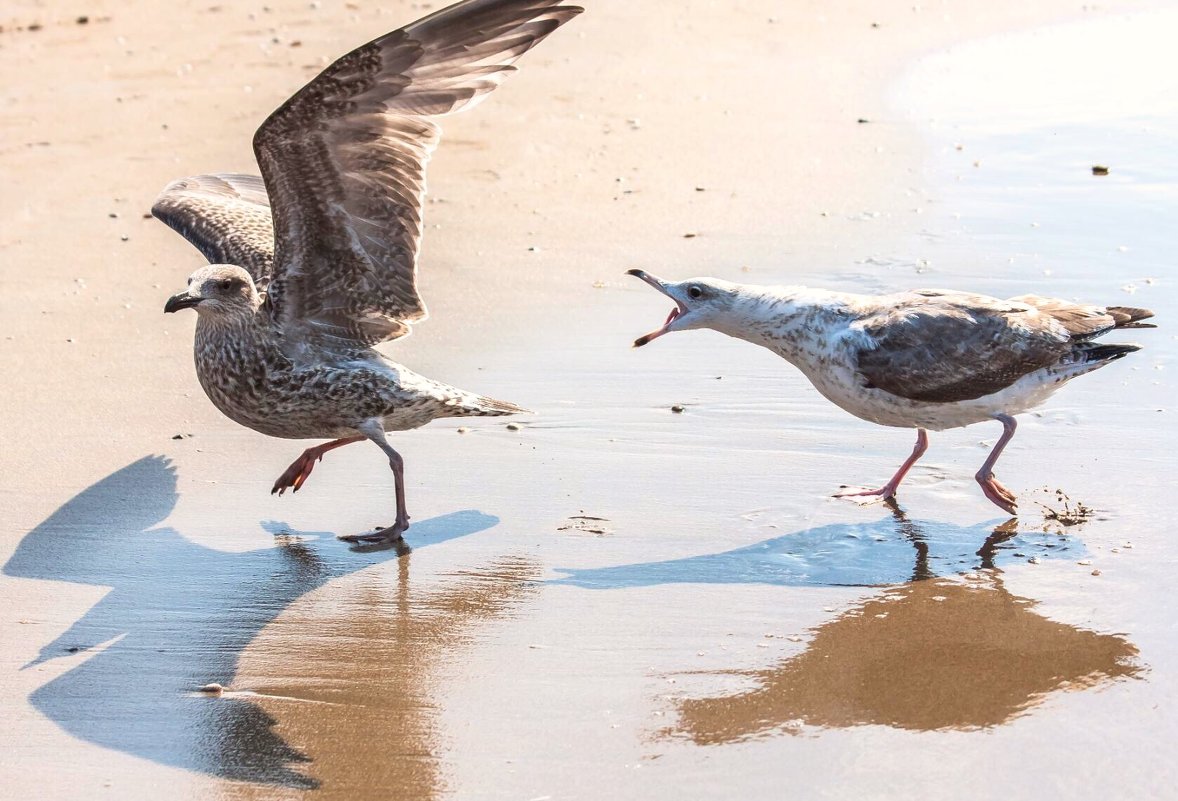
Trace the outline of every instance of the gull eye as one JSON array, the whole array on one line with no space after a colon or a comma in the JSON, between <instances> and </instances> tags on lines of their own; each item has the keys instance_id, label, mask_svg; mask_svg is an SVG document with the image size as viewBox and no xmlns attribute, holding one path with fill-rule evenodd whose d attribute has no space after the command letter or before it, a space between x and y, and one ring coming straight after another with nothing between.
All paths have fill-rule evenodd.
<instances>
[{"instance_id":1,"label":"gull eye","mask_svg":"<svg viewBox=\"0 0 1178 801\"><path fill-rule=\"evenodd\" d=\"M226 290L230 290L233 286L233 279L225 279L220 282L221 289Z\"/></svg>"},{"instance_id":2,"label":"gull eye","mask_svg":"<svg viewBox=\"0 0 1178 801\"><path fill-rule=\"evenodd\" d=\"M695 299L700 299L703 295L703 290L697 285L693 285L688 288L688 294L690 298Z\"/></svg>"}]
</instances>

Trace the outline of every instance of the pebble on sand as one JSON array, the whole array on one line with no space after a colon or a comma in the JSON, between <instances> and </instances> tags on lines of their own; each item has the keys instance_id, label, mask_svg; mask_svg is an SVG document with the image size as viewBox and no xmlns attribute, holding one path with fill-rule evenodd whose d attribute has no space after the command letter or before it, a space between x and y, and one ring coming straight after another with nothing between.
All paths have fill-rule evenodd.
<instances>
[{"instance_id":1,"label":"pebble on sand","mask_svg":"<svg viewBox=\"0 0 1178 801\"><path fill-rule=\"evenodd\" d=\"M200 693L211 695L219 695L223 693L226 687L218 683L209 683L198 689Z\"/></svg>"},{"instance_id":2,"label":"pebble on sand","mask_svg":"<svg viewBox=\"0 0 1178 801\"><path fill-rule=\"evenodd\" d=\"M671 407L671 410L673 413L680 414L684 413L686 411L686 407L682 405L676 404Z\"/></svg>"},{"instance_id":3,"label":"pebble on sand","mask_svg":"<svg viewBox=\"0 0 1178 801\"><path fill-rule=\"evenodd\" d=\"M1110 170L1108 166L1102 165L1094 165L1092 168L1092 174L1095 176L1105 176L1109 175Z\"/></svg>"}]
</instances>

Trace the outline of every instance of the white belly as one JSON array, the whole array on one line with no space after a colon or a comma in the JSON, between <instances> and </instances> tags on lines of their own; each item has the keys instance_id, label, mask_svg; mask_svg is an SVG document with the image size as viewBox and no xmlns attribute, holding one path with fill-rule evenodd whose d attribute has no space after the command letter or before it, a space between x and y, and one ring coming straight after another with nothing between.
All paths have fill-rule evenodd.
<instances>
[{"instance_id":1,"label":"white belly","mask_svg":"<svg viewBox=\"0 0 1178 801\"><path fill-rule=\"evenodd\" d=\"M1051 369L1044 369L1028 375L1002 391L971 400L943 403L919 401L902 398L879 389L864 387L855 372L847 365L829 365L822 371L801 368L819 392L842 409L864 420L887 426L928 429L936 431L965 426L994 419L998 414L1015 415L1039 406L1070 377Z\"/></svg>"}]
</instances>

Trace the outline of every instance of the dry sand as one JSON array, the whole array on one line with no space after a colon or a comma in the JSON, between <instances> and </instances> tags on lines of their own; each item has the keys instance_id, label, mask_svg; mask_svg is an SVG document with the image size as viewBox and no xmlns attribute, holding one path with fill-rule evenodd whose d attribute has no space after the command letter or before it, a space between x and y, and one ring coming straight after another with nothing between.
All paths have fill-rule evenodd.
<instances>
[{"instance_id":1,"label":"dry sand","mask_svg":"<svg viewBox=\"0 0 1178 801\"><path fill-rule=\"evenodd\" d=\"M838 482L883 478L910 447L907 433L872 429L826 404L773 356L705 332L667 339L634 353L627 343L660 321L666 305L623 270L893 289L923 283L1129 301L1176 310L1163 275L1178 178L1168 160L1152 173L1123 152L1107 184L1142 204L1114 227L1089 187L1060 186L1046 163L1004 162L1000 131L982 131L961 98L988 82L966 52L908 72L920 56L991 34L1151 7L1131 1L1088 12L1077 3L599 3L525 59L520 73L475 112L452 119L432 167L421 285L433 318L390 352L420 372L538 410L517 433L495 424L436 425L397 439L408 464L413 553L351 551L336 540L391 516L391 482L377 449L359 445L330 455L298 497L272 498L267 490L300 448L234 427L204 399L191 369L192 316L163 317L162 304L201 259L145 211L166 181L199 171L254 171L249 137L263 117L336 54L425 13L430 3L91 3L76 7L15 0L0 13L0 74L4 74L0 265L4 529L0 530L0 797L455 798L876 797L949 793L956 797L1164 797L1172 792L1178 674L1167 490L1174 473L1172 411L1175 335L1142 331L1150 350L1071 389L1041 417L1028 417L998 472L1025 497L1023 528L1006 530L969 479L996 432L978 429L942 436L902 497L908 517L828 499ZM1078 532L1037 532L1033 490L1049 482L1102 511ZM598 532L566 527L575 515L607 518ZM1011 218L1009 192L1025 196L1034 216ZM1022 58L1053 39L1013 39ZM215 698L193 692L211 681L231 688Z\"/></svg>"}]
</instances>

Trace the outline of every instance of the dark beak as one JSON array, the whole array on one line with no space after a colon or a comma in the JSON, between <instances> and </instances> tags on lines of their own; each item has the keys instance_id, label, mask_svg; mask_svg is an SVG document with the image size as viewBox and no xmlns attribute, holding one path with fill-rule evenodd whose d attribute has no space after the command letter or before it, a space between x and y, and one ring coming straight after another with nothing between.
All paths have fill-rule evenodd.
<instances>
[{"instance_id":1,"label":"dark beak","mask_svg":"<svg viewBox=\"0 0 1178 801\"><path fill-rule=\"evenodd\" d=\"M638 278L662 291L661 282L656 278L650 275L643 270L639 269L632 269L627 270L626 274Z\"/></svg>"},{"instance_id":2,"label":"dark beak","mask_svg":"<svg viewBox=\"0 0 1178 801\"><path fill-rule=\"evenodd\" d=\"M190 295L187 291L173 296L168 300L164 308L164 313L173 313L183 309L196 307L203 299Z\"/></svg>"}]
</instances>

